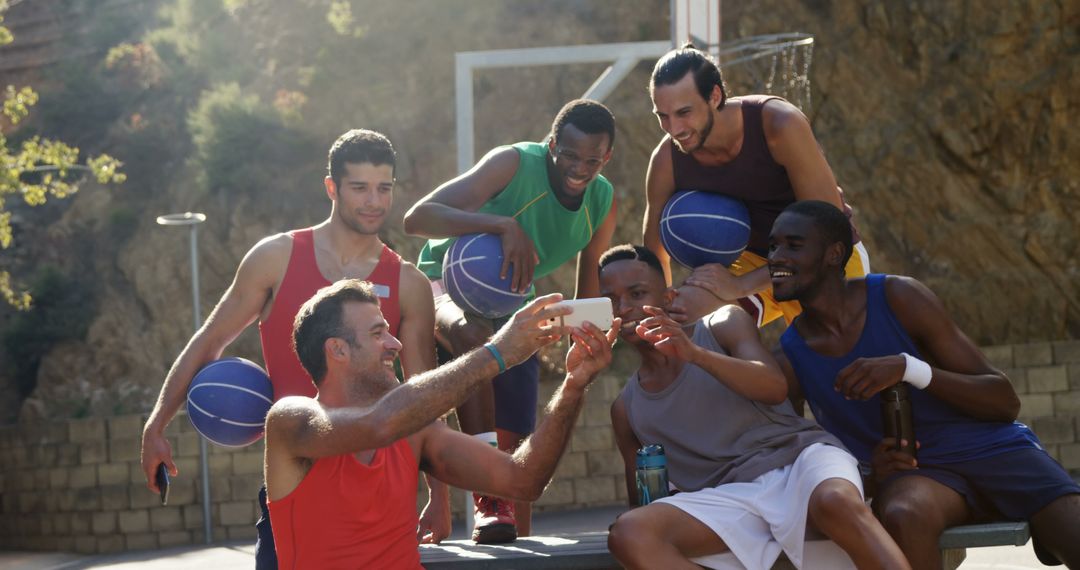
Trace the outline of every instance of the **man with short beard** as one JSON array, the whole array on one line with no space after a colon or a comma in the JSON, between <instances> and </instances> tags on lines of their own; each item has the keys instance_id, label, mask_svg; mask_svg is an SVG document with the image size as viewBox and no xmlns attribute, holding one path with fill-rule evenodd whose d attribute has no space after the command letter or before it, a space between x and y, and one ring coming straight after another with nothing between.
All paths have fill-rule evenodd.
<instances>
[{"instance_id":1,"label":"man with short beard","mask_svg":"<svg viewBox=\"0 0 1080 570\"><path fill-rule=\"evenodd\" d=\"M514 314L485 344L444 365L399 385L394 376L393 362L402 344L390 334L372 285L358 280L345 280L321 290L298 311L294 337L297 355L320 389L317 398L287 397L274 404L266 418L265 475L270 509L283 568L337 568L420 569L420 558L414 532L416 527L415 494L420 469L456 486L512 499L535 500L550 480L583 404L586 388L610 362L615 330L607 334L591 324L576 328L551 325L551 319L569 314L570 308L553 305L562 298L557 293L537 299ZM519 363L568 332L573 341L565 360L566 377L547 405L545 417L536 430L511 456L436 420L509 365Z\"/></svg>"},{"instance_id":2,"label":"man with short beard","mask_svg":"<svg viewBox=\"0 0 1080 570\"><path fill-rule=\"evenodd\" d=\"M689 190L717 193L743 201L749 210L750 236L746 251L728 269L720 264L706 264L695 269L682 285L671 308L673 317L682 322L691 322L724 304L737 302L755 318L759 327L783 316L788 323L800 310L797 302L778 303L771 294L765 260L768 234L777 215L791 202L812 199L825 201L850 212L835 178L805 116L797 107L778 97L764 95L728 96L718 65L706 53L690 45L670 51L658 60L652 73L649 88L656 116L666 135L652 153L646 180L647 204L643 230L645 245L658 256L664 267L667 280L671 284L670 257L660 240L660 215L666 203L676 191ZM870 272L867 251L858 243L847 272L856 276Z\"/></svg>"},{"instance_id":3,"label":"man with short beard","mask_svg":"<svg viewBox=\"0 0 1080 570\"><path fill-rule=\"evenodd\" d=\"M332 207L328 218L316 226L273 235L261 240L243 257L233 282L200 330L196 332L169 371L154 408L144 428L142 443L142 466L149 488L156 493L155 470L163 462L174 477L178 474L164 430L184 402L193 376L206 364L221 357L225 348L250 324L258 319L265 365L274 388L274 400L293 395L314 396L317 391L312 379L302 366L291 346L293 320L300 306L321 288L343 278L364 278L374 283L391 331L409 348L401 352L401 364L406 378L435 367L434 310L427 278L380 240L378 234L391 208L395 181L396 154L390 141L381 133L356 128L341 135L330 149L324 188ZM420 538L437 543L450 533L449 496L445 485L429 480L432 496L421 519ZM264 491L259 492L262 510L256 554L257 568L277 568Z\"/></svg>"}]
</instances>

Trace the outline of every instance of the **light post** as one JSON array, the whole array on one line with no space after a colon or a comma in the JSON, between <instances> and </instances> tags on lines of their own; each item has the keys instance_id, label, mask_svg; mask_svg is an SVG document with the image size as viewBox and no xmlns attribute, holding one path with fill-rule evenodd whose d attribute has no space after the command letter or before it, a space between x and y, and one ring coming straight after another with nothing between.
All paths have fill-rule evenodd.
<instances>
[{"instance_id":1,"label":"light post","mask_svg":"<svg viewBox=\"0 0 1080 570\"><path fill-rule=\"evenodd\" d=\"M198 271L197 226L206 220L205 214L199 213L186 212L163 215L156 218L157 224L165 226L190 226L190 258L192 285L194 329L197 333L201 326L200 297ZM206 439L199 435L202 490L202 500L205 543L212 544L212 528L211 523L208 454Z\"/></svg>"}]
</instances>

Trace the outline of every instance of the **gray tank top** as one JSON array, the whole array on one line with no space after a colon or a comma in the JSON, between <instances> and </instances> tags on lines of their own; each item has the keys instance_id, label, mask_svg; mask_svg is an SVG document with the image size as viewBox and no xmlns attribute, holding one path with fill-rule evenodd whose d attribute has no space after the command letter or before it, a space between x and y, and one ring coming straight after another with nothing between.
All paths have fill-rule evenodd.
<instances>
[{"instance_id":1,"label":"gray tank top","mask_svg":"<svg viewBox=\"0 0 1080 570\"><path fill-rule=\"evenodd\" d=\"M752 481L764 473L793 463L802 450L814 443L824 443L844 449L841 443L814 422L797 415L789 401L773 406L756 402L735 392L701 368L687 362L673 383L660 392L650 393L641 388L637 373L630 378L622 393L631 428L642 445L660 443L665 447L669 480L681 491L693 491L728 483ZM712 315L696 323L691 340L696 344L711 351L724 354L707 324Z\"/></svg>"}]
</instances>

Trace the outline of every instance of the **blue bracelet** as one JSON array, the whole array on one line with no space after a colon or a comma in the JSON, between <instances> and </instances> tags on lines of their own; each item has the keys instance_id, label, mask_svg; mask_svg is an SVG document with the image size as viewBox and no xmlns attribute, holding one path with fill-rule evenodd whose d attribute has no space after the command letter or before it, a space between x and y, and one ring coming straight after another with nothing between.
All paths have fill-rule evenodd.
<instances>
[{"instance_id":1,"label":"blue bracelet","mask_svg":"<svg viewBox=\"0 0 1080 570\"><path fill-rule=\"evenodd\" d=\"M488 350L493 357L496 361L498 365L500 374L506 371L506 366L501 354L495 346L491 343L487 343L482 346Z\"/></svg>"}]
</instances>

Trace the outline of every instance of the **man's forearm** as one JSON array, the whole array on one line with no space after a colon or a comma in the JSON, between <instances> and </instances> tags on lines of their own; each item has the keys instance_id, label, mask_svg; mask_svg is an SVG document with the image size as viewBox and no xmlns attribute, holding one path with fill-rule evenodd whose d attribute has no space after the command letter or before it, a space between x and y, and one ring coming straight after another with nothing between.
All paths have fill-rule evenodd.
<instances>
[{"instance_id":1,"label":"man's forearm","mask_svg":"<svg viewBox=\"0 0 1080 570\"><path fill-rule=\"evenodd\" d=\"M514 454L514 461L523 467L529 487L526 494L531 497L538 497L550 480L559 461L567 445L584 400L584 389L570 386L565 380L549 402L543 419L534 434L520 446Z\"/></svg>"},{"instance_id":2,"label":"man's forearm","mask_svg":"<svg viewBox=\"0 0 1080 570\"><path fill-rule=\"evenodd\" d=\"M488 381L498 373L498 365L487 349L480 347L441 367L410 378L409 382L396 387L380 399L373 407L374 424L383 428L389 443L416 432L463 402L481 382Z\"/></svg>"}]
</instances>

